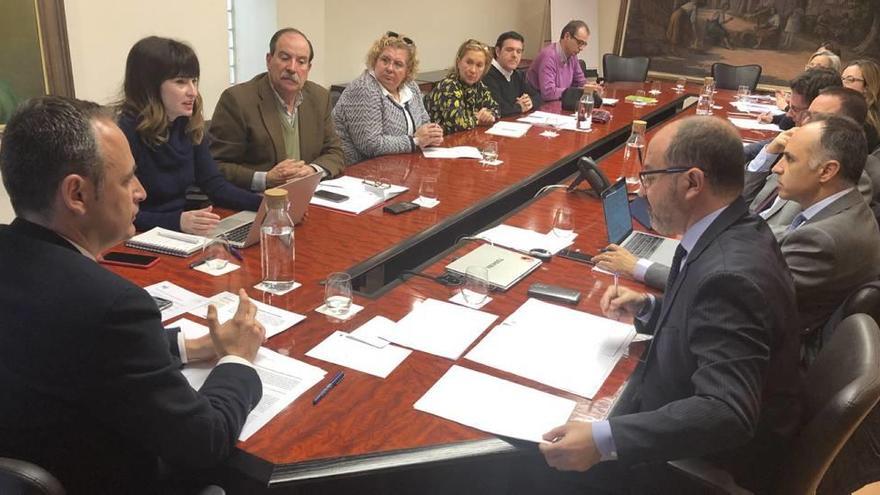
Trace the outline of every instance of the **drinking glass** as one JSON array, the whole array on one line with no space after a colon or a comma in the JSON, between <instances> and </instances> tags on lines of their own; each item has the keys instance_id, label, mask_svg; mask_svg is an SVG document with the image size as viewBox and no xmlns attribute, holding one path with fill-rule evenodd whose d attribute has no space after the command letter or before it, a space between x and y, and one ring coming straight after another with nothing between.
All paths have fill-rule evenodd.
<instances>
[{"instance_id":1,"label":"drinking glass","mask_svg":"<svg viewBox=\"0 0 880 495\"><path fill-rule=\"evenodd\" d=\"M202 247L202 260L204 260L206 267L211 270L223 270L232 260L232 247L224 234L205 240Z\"/></svg>"},{"instance_id":2,"label":"drinking glass","mask_svg":"<svg viewBox=\"0 0 880 495\"><path fill-rule=\"evenodd\" d=\"M652 83L650 94L656 95L661 94L662 90L662 86L661 81L655 79Z\"/></svg>"},{"instance_id":3,"label":"drinking glass","mask_svg":"<svg viewBox=\"0 0 880 495\"><path fill-rule=\"evenodd\" d=\"M641 89L639 89L638 91L637 89L635 96L641 98L645 98L646 94L645 90ZM645 106L645 102L640 99L638 99L634 101L634 105L637 107L641 107Z\"/></svg>"},{"instance_id":4,"label":"drinking glass","mask_svg":"<svg viewBox=\"0 0 880 495\"><path fill-rule=\"evenodd\" d=\"M567 208L562 207L556 209L554 213L553 227L552 231L555 236L562 238L567 238L572 236L574 228L573 220L571 210Z\"/></svg>"},{"instance_id":5,"label":"drinking glass","mask_svg":"<svg viewBox=\"0 0 880 495\"><path fill-rule=\"evenodd\" d=\"M473 265L467 267L465 273L465 278L460 290L463 298L470 305L476 306L482 304L488 296L489 289L488 274L488 269L484 266Z\"/></svg>"},{"instance_id":6,"label":"drinking glass","mask_svg":"<svg viewBox=\"0 0 880 495\"><path fill-rule=\"evenodd\" d=\"M737 95L737 99L744 101L747 99L750 94L750 87L747 85L740 85L739 87L738 85Z\"/></svg>"},{"instance_id":7,"label":"drinking glass","mask_svg":"<svg viewBox=\"0 0 880 495\"><path fill-rule=\"evenodd\" d=\"M352 296L351 277L348 273L342 272L334 272L329 275L326 280L325 291L325 304L328 311L336 315L344 315L348 313L350 309L352 301Z\"/></svg>"},{"instance_id":8,"label":"drinking glass","mask_svg":"<svg viewBox=\"0 0 880 495\"><path fill-rule=\"evenodd\" d=\"M419 193L420 197L431 200L437 200L436 184L437 185L437 177L423 177L420 184Z\"/></svg>"},{"instance_id":9,"label":"drinking glass","mask_svg":"<svg viewBox=\"0 0 880 495\"><path fill-rule=\"evenodd\" d=\"M676 80L675 87L675 91L678 92L683 92L685 89L686 83L686 79L684 78L679 78Z\"/></svg>"},{"instance_id":10,"label":"drinking glass","mask_svg":"<svg viewBox=\"0 0 880 495\"><path fill-rule=\"evenodd\" d=\"M482 158L481 163L486 164L493 164L498 158L498 143L495 141L488 141L483 144L480 151Z\"/></svg>"},{"instance_id":11,"label":"drinking glass","mask_svg":"<svg viewBox=\"0 0 880 495\"><path fill-rule=\"evenodd\" d=\"M696 115L700 115L703 116L712 114L711 105L711 97L707 94L701 94L698 100L696 110Z\"/></svg>"}]
</instances>

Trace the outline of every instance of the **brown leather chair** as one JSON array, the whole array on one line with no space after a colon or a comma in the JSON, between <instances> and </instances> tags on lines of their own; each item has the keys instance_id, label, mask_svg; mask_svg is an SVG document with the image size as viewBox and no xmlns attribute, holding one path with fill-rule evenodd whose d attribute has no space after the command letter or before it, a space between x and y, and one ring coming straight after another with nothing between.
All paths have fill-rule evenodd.
<instances>
[{"instance_id":1,"label":"brown leather chair","mask_svg":"<svg viewBox=\"0 0 880 495\"><path fill-rule=\"evenodd\" d=\"M16 459L0 457L0 493L7 495L64 495L66 492L61 483L50 473L41 467L26 461Z\"/></svg>"},{"instance_id":2,"label":"brown leather chair","mask_svg":"<svg viewBox=\"0 0 880 495\"><path fill-rule=\"evenodd\" d=\"M803 393L804 425L793 441L787 458L782 459L781 479L776 480L775 495L800 495L814 493L835 457L863 419L880 399L880 329L872 318L865 314L854 314L843 320L806 374ZM749 492L736 485L729 474L701 459L685 459L668 462L675 468L719 493L740 494Z\"/></svg>"}]
</instances>

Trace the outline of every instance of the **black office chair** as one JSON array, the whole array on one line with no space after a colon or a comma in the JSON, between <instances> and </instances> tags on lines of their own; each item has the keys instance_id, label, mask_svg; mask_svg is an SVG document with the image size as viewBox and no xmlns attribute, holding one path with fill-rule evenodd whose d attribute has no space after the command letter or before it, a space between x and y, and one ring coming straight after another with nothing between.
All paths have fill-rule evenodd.
<instances>
[{"instance_id":1,"label":"black office chair","mask_svg":"<svg viewBox=\"0 0 880 495\"><path fill-rule=\"evenodd\" d=\"M598 73L597 69L588 69L584 60L578 59L581 68L583 73L586 78L598 78Z\"/></svg>"},{"instance_id":2,"label":"black office chair","mask_svg":"<svg viewBox=\"0 0 880 495\"><path fill-rule=\"evenodd\" d=\"M624 81L639 82L643 82L646 80L650 61L650 57L622 57L612 54L603 54L603 75L606 82Z\"/></svg>"},{"instance_id":3,"label":"black office chair","mask_svg":"<svg viewBox=\"0 0 880 495\"><path fill-rule=\"evenodd\" d=\"M843 320L806 374L802 396L804 417L803 426L788 449L789 455L781 460L780 478L775 481L776 488L772 493L780 495L798 495L814 493L835 457L868 413L880 399L880 329L872 318L865 314L854 314ZM685 459L668 462L671 466L720 493L735 494L750 493L737 485L728 473L701 459Z\"/></svg>"},{"instance_id":4,"label":"black office chair","mask_svg":"<svg viewBox=\"0 0 880 495\"><path fill-rule=\"evenodd\" d=\"M737 90L741 85L748 85L751 91L755 90L759 81L762 71L762 67L757 64L735 66L724 63L714 63L711 67L711 74L715 81L716 88L723 89Z\"/></svg>"},{"instance_id":5,"label":"black office chair","mask_svg":"<svg viewBox=\"0 0 880 495\"><path fill-rule=\"evenodd\" d=\"M0 457L0 493L7 495L64 495L66 492L61 483L50 473L41 467L26 461L16 459Z\"/></svg>"}]
</instances>

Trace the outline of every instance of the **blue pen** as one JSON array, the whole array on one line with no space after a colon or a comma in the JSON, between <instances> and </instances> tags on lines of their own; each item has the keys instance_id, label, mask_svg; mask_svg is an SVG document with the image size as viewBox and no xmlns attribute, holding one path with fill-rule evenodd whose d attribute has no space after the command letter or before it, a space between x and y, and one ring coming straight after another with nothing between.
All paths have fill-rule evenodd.
<instances>
[{"instance_id":1,"label":"blue pen","mask_svg":"<svg viewBox=\"0 0 880 495\"><path fill-rule=\"evenodd\" d=\"M345 377L344 372L339 371L333 378L316 396L313 400L313 405L315 405L326 396L329 391L337 385Z\"/></svg>"},{"instance_id":2,"label":"blue pen","mask_svg":"<svg viewBox=\"0 0 880 495\"><path fill-rule=\"evenodd\" d=\"M230 253L236 258L240 261L243 261L243 256L241 253L239 249L234 246L227 244L227 247Z\"/></svg>"}]
</instances>

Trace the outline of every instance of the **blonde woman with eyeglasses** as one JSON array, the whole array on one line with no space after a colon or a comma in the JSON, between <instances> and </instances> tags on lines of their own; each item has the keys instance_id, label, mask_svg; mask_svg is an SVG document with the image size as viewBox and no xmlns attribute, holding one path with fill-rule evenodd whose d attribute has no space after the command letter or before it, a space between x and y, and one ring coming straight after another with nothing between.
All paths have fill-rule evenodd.
<instances>
[{"instance_id":1,"label":"blonde woman with eyeglasses","mask_svg":"<svg viewBox=\"0 0 880 495\"><path fill-rule=\"evenodd\" d=\"M864 95L868 106L868 114L866 119L866 123L873 127L877 134L880 135L880 64L874 60L868 59L861 59L850 62L845 68L842 73L842 80L844 87L850 88L860 92ZM874 154L880 155L880 147L874 150Z\"/></svg>"},{"instance_id":2,"label":"blonde woman with eyeglasses","mask_svg":"<svg viewBox=\"0 0 880 495\"><path fill-rule=\"evenodd\" d=\"M459 47L453 68L447 76L436 85L432 92L425 97L425 105L432 120L440 125L446 134L472 129L477 126L491 126L499 116L498 105L487 86L481 81L488 72L491 62L489 46L470 38Z\"/></svg>"}]
</instances>

